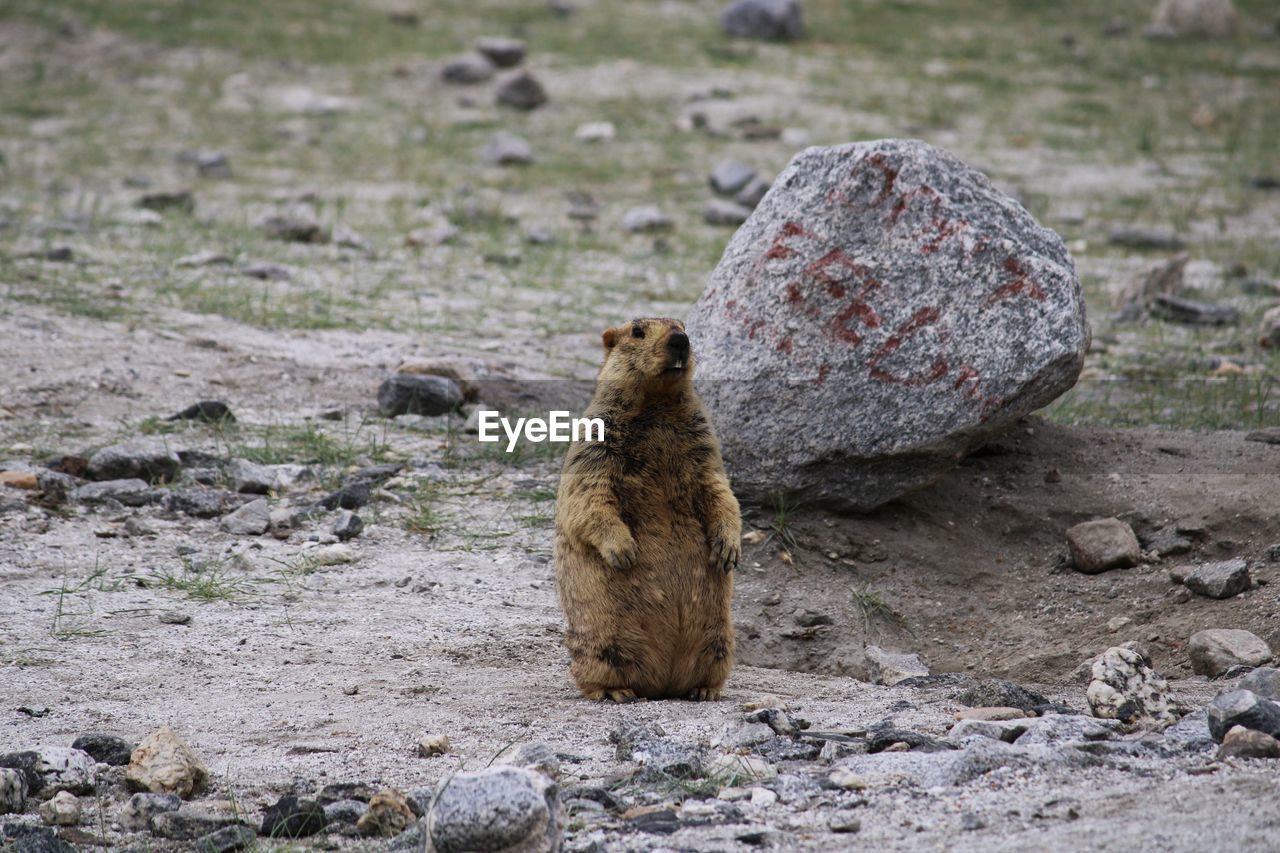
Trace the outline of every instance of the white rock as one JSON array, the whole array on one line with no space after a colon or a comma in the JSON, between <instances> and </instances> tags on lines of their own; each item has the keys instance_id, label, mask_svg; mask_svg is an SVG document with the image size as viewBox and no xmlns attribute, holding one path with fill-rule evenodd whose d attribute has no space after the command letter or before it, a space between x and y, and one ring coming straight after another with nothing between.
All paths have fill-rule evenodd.
<instances>
[{"instance_id":1,"label":"white rock","mask_svg":"<svg viewBox=\"0 0 1280 853\"><path fill-rule=\"evenodd\" d=\"M45 824L57 826L73 826L79 824L81 817L81 808L79 800L76 796L67 791L61 791L41 805L39 811L41 819Z\"/></svg>"}]
</instances>

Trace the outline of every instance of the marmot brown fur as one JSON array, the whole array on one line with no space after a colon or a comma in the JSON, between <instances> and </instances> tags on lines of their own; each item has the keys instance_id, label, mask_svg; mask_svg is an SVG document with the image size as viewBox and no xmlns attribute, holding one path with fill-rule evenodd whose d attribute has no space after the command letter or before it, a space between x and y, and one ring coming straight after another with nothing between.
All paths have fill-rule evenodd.
<instances>
[{"instance_id":1,"label":"marmot brown fur","mask_svg":"<svg viewBox=\"0 0 1280 853\"><path fill-rule=\"evenodd\" d=\"M604 441L573 443L565 458L557 497L555 551L558 592L567 623L566 640L574 679L586 698L619 702L662 698L717 699L733 663L734 642L731 617L732 573L740 557L741 515L723 468L719 444L707 414L692 385L694 361L682 322L664 318L640 320L603 332L605 358L586 417L604 420Z\"/></svg>"}]
</instances>

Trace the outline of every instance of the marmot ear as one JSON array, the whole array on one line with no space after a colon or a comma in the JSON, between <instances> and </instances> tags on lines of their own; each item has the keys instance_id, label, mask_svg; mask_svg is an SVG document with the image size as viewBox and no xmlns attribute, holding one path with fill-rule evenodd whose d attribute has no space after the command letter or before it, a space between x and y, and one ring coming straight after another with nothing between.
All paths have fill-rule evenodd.
<instances>
[{"instance_id":1,"label":"marmot ear","mask_svg":"<svg viewBox=\"0 0 1280 853\"><path fill-rule=\"evenodd\" d=\"M608 329L604 331L602 338L604 347L607 350L612 349L616 343L617 333L615 329Z\"/></svg>"}]
</instances>

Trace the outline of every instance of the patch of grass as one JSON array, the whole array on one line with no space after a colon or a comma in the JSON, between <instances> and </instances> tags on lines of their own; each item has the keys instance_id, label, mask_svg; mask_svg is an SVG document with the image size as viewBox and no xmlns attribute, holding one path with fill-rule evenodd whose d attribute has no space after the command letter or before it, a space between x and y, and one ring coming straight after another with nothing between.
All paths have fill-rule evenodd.
<instances>
[{"instance_id":1,"label":"patch of grass","mask_svg":"<svg viewBox=\"0 0 1280 853\"><path fill-rule=\"evenodd\" d=\"M1042 411L1049 419L1065 424L1122 427L1155 425L1173 428L1211 430L1250 429L1273 425L1280 420L1280 379L1273 374L1229 378L1133 379L1084 381Z\"/></svg>"},{"instance_id":2,"label":"patch of grass","mask_svg":"<svg viewBox=\"0 0 1280 853\"><path fill-rule=\"evenodd\" d=\"M903 615L887 603L879 592L874 590L868 584L861 589L851 590L851 598L862 617L864 624L864 636L869 636L871 622L878 620L884 620L899 626L905 627L905 619Z\"/></svg>"},{"instance_id":3,"label":"patch of grass","mask_svg":"<svg viewBox=\"0 0 1280 853\"><path fill-rule=\"evenodd\" d=\"M94 592L110 592L118 589L124 584L122 580L108 581L106 568L100 566L96 557L94 569L86 578L74 584L69 584L65 574L59 587L41 591L38 595L55 597L55 607L50 628L50 635L60 641L106 634L105 630L88 627L89 621L95 614L92 600L88 594ZM86 601L86 610L71 610L72 601L78 599Z\"/></svg>"},{"instance_id":4,"label":"patch of grass","mask_svg":"<svg viewBox=\"0 0 1280 853\"><path fill-rule=\"evenodd\" d=\"M237 601L254 593L254 582L242 576L237 576L218 564L197 565L188 558L184 557L178 570L166 569L154 569L148 579L151 584L170 591L179 592L193 600L205 603L220 601Z\"/></svg>"}]
</instances>

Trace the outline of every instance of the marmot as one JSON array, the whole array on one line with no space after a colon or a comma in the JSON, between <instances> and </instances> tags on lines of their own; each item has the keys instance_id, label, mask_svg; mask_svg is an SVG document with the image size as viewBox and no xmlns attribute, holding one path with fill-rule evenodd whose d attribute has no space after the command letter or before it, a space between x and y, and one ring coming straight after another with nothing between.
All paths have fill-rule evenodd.
<instances>
[{"instance_id":1,"label":"marmot","mask_svg":"<svg viewBox=\"0 0 1280 853\"><path fill-rule=\"evenodd\" d=\"M695 362L681 321L662 318L638 320L603 332L604 360L586 416L604 420L604 441L573 443L564 460L557 498L555 534L555 560L559 598L567 621L565 641L571 657L571 674L587 699L621 702L660 698L717 699L733 663L734 643L731 612L732 573L740 557L741 517L723 466L720 447L707 413L691 385Z\"/></svg>"}]
</instances>

